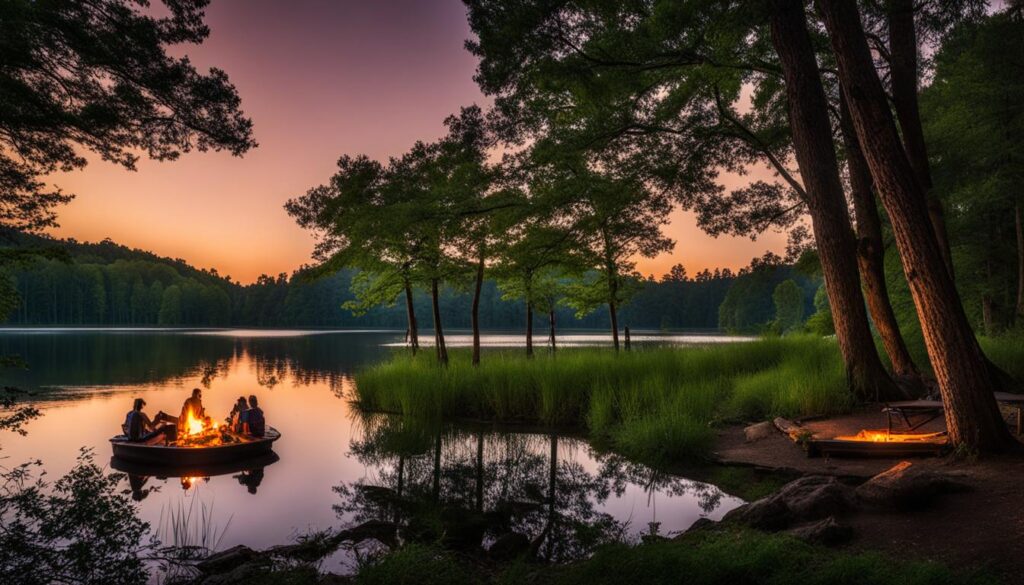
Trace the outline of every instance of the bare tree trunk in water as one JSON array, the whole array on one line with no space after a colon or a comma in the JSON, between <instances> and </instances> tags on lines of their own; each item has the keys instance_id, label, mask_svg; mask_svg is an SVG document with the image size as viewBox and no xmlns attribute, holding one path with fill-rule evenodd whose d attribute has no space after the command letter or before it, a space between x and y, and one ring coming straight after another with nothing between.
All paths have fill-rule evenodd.
<instances>
[{"instance_id":1,"label":"bare tree trunk in water","mask_svg":"<svg viewBox=\"0 0 1024 585\"><path fill-rule=\"evenodd\" d=\"M448 357L441 320L439 304L439 285L437 277L431 280L431 291L435 338L435 345L438 362L444 365L448 365Z\"/></svg>"},{"instance_id":2,"label":"bare tree trunk in water","mask_svg":"<svg viewBox=\"0 0 1024 585\"><path fill-rule=\"evenodd\" d=\"M856 219L857 255L863 289L870 314L888 355L898 382L910 385L916 393L922 388L921 374L910 355L898 325L887 289L884 266L884 248L881 223L872 189L871 176L850 118L846 100L840 95L841 130L847 155L853 205Z\"/></svg>"},{"instance_id":3,"label":"bare tree trunk in water","mask_svg":"<svg viewBox=\"0 0 1024 585\"><path fill-rule=\"evenodd\" d=\"M554 309L549 311L549 342L551 351L553 354L556 350L556 315Z\"/></svg>"},{"instance_id":4,"label":"bare tree trunk in water","mask_svg":"<svg viewBox=\"0 0 1024 585\"><path fill-rule=\"evenodd\" d=\"M609 302L609 312L613 342L613 345L616 352L619 352L619 344L618 323L616 306L614 302Z\"/></svg>"},{"instance_id":5,"label":"bare tree trunk in water","mask_svg":"<svg viewBox=\"0 0 1024 585\"><path fill-rule=\"evenodd\" d=\"M972 331L933 231L924 195L904 151L883 89L872 61L856 4L851 1L817 1L816 5L824 20L837 61L841 86L850 108L850 113L876 188L888 213L903 266L921 324L926 344L945 407L945 419L950 438L954 444L985 451L1003 450L1017 444L1006 427L993 395L996 386L993 375Z\"/></svg>"},{"instance_id":6,"label":"bare tree trunk in water","mask_svg":"<svg viewBox=\"0 0 1024 585\"><path fill-rule=\"evenodd\" d=\"M624 326L624 347L626 351L631 351L631 345L630 330L628 326Z\"/></svg>"},{"instance_id":7,"label":"bare tree trunk in water","mask_svg":"<svg viewBox=\"0 0 1024 585\"><path fill-rule=\"evenodd\" d=\"M479 309L482 286L484 274L484 251L481 245L478 260L474 292L471 309L471 319L473 344L472 351L472 365L479 365L480 361L480 340Z\"/></svg>"},{"instance_id":8,"label":"bare tree trunk in water","mask_svg":"<svg viewBox=\"0 0 1024 585\"><path fill-rule=\"evenodd\" d=\"M951 277L954 275L950 244L941 200L934 193L918 102L918 77L917 42L914 18L914 0L890 0L888 14L890 66L890 78L894 107L902 134L904 148L926 201L930 222L941 253Z\"/></svg>"},{"instance_id":9,"label":"bare tree trunk in water","mask_svg":"<svg viewBox=\"0 0 1024 585\"><path fill-rule=\"evenodd\" d=\"M527 300L526 307L526 353L527 357L533 357L533 307L531 301Z\"/></svg>"},{"instance_id":10,"label":"bare tree trunk in water","mask_svg":"<svg viewBox=\"0 0 1024 585\"><path fill-rule=\"evenodd\" d=\"M872 338L860 285L856 256L856 248L836 159L826 97L822 86L801 0L772 0L771 40L779 56L784 75L788 114L796 157L804 183L811 220L836 329L836 335L845 366L849 385L854 394L861 400L879 401L905 396L883 367Z\"/></svg>"},{"instance_id":11,"label":"bare tree trunk in water","mask_svg":"<svg viewBox=\"0 0 1024 585\"><path fill-rule=\"evenodd\" d=\"M419 348L418 333L418 329L414 306L412 289L410 284L406 282L404 287L407 312L407 316L409 343L414 356Z\"/></svg>"},{"instance_id":12,"label":"bare tree trunk in water","mask_svg":"<svg viewBox=\"0 0 1024 585\"><path fill-rule=\"evenodd\" d=\"M1015 324L1020 324L1024 318L1024 223L1022 223L1022 214L1019 201L1014 205L1018 263L1018 286L1015 317Z\"/></svg>"}]
</instances>

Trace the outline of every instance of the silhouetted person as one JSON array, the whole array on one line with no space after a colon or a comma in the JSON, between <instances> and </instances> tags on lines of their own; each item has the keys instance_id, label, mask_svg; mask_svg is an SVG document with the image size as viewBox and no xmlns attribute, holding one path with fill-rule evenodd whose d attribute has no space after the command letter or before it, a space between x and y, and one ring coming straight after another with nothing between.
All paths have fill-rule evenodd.
<instances>
[{"instance_id":1,"label":"silhouetted person","mask_svg":"<svg viewBox=\"0 0 1024 585\"><path fill-rule=\"evenodd\" d=\"M165 424L158 427L159 423L175 420L161 411L156 416L152 421L142 410L146 403L142 398L136 398L133 403L133 408L127 414L122 427L123 433L132 442L150 442L161 436L166 440L175 437L176 429L174 424Z\"/></svg>"},{"instance_id":2,"label":"silhouetted person","mask_svg":"<svg viewBox=\"0 0 1024 585\"><path fill-rule=\"evenodd\" d=\"M244 396L240 396L233 407L229 415L228 420L229 427L232 432L240 434L243 432L243 428L242 415L250 408Z\"/></svg>"},{"instance_id":3,"label":"silhouetted person","mask_svg":"<svg viewBox=\"0 0 1024 585\"><path fill-rule=\"evenodd\" d=\"M191 411L193 417L197 419L203 419L206 415L201 401L202 395L200 388L194 388L190 398L186 399L182 407L181 413L178 419L182 425L188 418L188 413Z\"/></svg>"},{"instance_id":4,"label":"silhouetted person","mask_svg":"<svg viewBox=\"0 0 1024 585\"><path fill-rule=\"evenodd\" d=\"M130 474L128 476L132 499L137 502L144 500L149 494L151 490L143 488L151 476L146 476Z\"/></svg>"},{"instance_id":5,"label":"silhouetted person","mask_svg":"<svg viewBox=\"0 0 1024 585\"><path fill-rule=\"evenodd\" d=\"M241 417L243 425L243 432L248 435L256 437L263 437L265 433L265 420L263 411L258 405L258 398L254 395L250 395L248 400L249 408Z\"/></svg>"}]
</instances>

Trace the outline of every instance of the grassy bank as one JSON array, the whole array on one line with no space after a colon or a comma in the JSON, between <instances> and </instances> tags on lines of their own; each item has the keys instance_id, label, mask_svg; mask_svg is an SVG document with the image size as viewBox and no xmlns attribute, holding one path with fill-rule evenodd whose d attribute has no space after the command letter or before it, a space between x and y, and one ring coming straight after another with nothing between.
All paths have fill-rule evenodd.
<instances>
[{"instance_id":1,"label":"grassy bank","mask_svg":"<svg viewBox=\"0 0 1024 585\"><path fill-rule=\"evenodd\" d=\"M852 406L836 345L832 341L811 337L791 337L703 347L642 349L616 355L607 349L569 349L528 359L520 352L509 351L486 353L482 365L473 368L468 352L453 352L450 367L439 368L428 351L415 358L402 354L357 374L355 400L362 409L398 413L423 419L464 418L578 427L588 432L592 439L626 455L651 462L677 461L706 453L713 437L711 422L730 419L756 420L775 415L795 416L841 412Z\"/></svg>"},{"instance_id":2,"label":"grassy bank","mask_svg":"<svg viewBox=\"0 0 1024 585\"><path fill-rule=\"evenodd\" d=\"M722 530L688 534L676 541L665 541L637 546L615 545L600 550L590 559L564 566L546 566L522 563L501 568L491 574L447 552L420 545L408 546L361 570L354 581L360 585L393 584L432 584L529 583L559 585L590 585L630 583L671 584L684 582L692 585L729 583L754 584L856 585L867 583L878 585L991 585L999 582L990 576L953 571L939 564L896 559L875 553L849 553L806 544L788 537L743 530Z\"/></svg>"}]
</instances>

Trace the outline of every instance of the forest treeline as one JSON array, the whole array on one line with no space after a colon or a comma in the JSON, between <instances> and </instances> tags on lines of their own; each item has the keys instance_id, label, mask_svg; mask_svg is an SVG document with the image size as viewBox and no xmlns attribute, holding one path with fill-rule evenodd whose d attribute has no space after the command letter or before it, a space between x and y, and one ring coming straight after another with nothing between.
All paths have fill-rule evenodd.
<instances>
[{"instance_id":1,"label":"forest treeline","mask_svg":"<svg viewBox=\"0 0 1024 585\"><path fill-rule=\"evenodd\" d=\"M15 247L40 249L55 248L68 252L65 258L38 258L7 273L20 299L7 325L181 326L332 327L382 327L404 329L407 321L404 307L378 305L361 312L346 307L357 300L352 288L356 270L344 269L320 278L307 278L304 271L259 277L255 283L243 285L213 270L200 270L179 259L171 259L108 241L89 243L9 233ZM777 284L792 278L801 284L801 296L808 309L817 283L777 260L755 270L704 270L690 278L680 265L658 279L644 279L634 299L623 308L622 321L625 326L647 329L725 329L755 332L776 316L772 295ZM526 307L521 299L505 299L494 280L486 280L482 286L480 313L483 328L506 329L521 327ZM442 290L440 306L445 323L457 328L469 327L470 293L451 287ZM564 327L607 328L608 314L597 312L578 317L570 307L558 307L556 317ZM431 301L424 291L414 293L416 309L428 313ZM725 316L720 322L720 309L725 298L730 298Z\"/></svg>"}]
</instances>

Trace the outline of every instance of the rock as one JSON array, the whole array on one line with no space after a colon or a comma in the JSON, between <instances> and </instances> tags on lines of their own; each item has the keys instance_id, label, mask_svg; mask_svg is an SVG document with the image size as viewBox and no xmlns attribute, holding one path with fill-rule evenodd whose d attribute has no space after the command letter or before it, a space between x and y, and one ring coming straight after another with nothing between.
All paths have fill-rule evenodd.
<instances>
[{"instance_id":1,"label":"rock","mask_svg":"<svg viewBox=\"0 0 1024 585\"><path fill-rule=\"evenodd\" d=\"M805 542L830 546L835 546L849 542L853 535L852 527L838 522L835 518L831 516L825 519L801 525L786 531L786 533Z\"/></svg>"},{"instance_id":2,"label":"rock","mask_svg":"<svg viewBox=\"0 0 1024 585\"><path fill-rule=\"evenodd\" d=\"M709 529L715 527L718 523L706 517L701 517L696 520L685 532L693 532L693 531Z\"/></svg>"},{"instance_id":3,"label":"rock","mask_svg":"<svg viewBox=\"0 0 1024 585\"><path fill-rule=\"evenodd\" d=\"M792 522L792 513L782 500L770 496L742 506L729 511L723 518L723 522L732 522L765 531L777 531L788 527Z\"/></svg>"},{"instance_id":4,"label":"rock","mask_svg":"<svg viewBox=\"0 0 1024 585\"><path fill-rule=\"evenodd\" d=\"M970 487L947 474L917 467L908 461L902 461L888 470L873 477L856 489L856 495L860 501L869 506L888 509L905 510L918 509L928 506L938 495L968 491Z\"/></svg>"},{"instance_id":5,"label":"rock","mask_svg":"<svg viewBox=\"0 0 1024 585\"><path fill-rule=\"evenodd\" d=\"M772 434L774 426L771 422L766 421L747 426L744 430L745 438L747 443L755 442L767 438Z\"/></svg>"},{"instance_id":6,"label":"rock","mask_svg":"<svg viewBox=\"0 0 1024 585\"><path fill-rule=\"evenodd\" d=\"M237 546L215 553L209 556L196 564L196 566L203 574L216 574L228 572L257 558L259 553L243 545L237 545Z\"/></svg>"},{"instance_id":7,"label":"rock","mask_svg":"<svg viewBox=\"0 0 1024 585\"><path fill-rule=\"evenodd\" d=\"M526 535L516 532L509 532L497 538L488 550L488 555L495 560L511 560L519 557L527 553L530 547L530 540Z\"/></svg>"},{"instance_id":8,"label":"rock","mask_svg":"<svg viewBox=\"0 0 1024 585\"><path fill-rule=\"evenodd\" d=\"M819 520L832 516L840 516L848 513L855 509L857 502L853 490L833 477L827 476L806 476L790 482L774 494L730 511L723 519L766 531L778 531L799 523Z\"/></svg>"},{"instance_id":9,"label":"rock","mask_svg":"<svg viewBox=\"0 0 1024 585\"><path fill-rule=\"evenodd\" d=\"M781 499L792 512L796 522L822 519L831 516L841 516L856 508L857 502L853 489L831 476L806 476L788 483L772 496Z\"/></svg>"}]
</instances>

